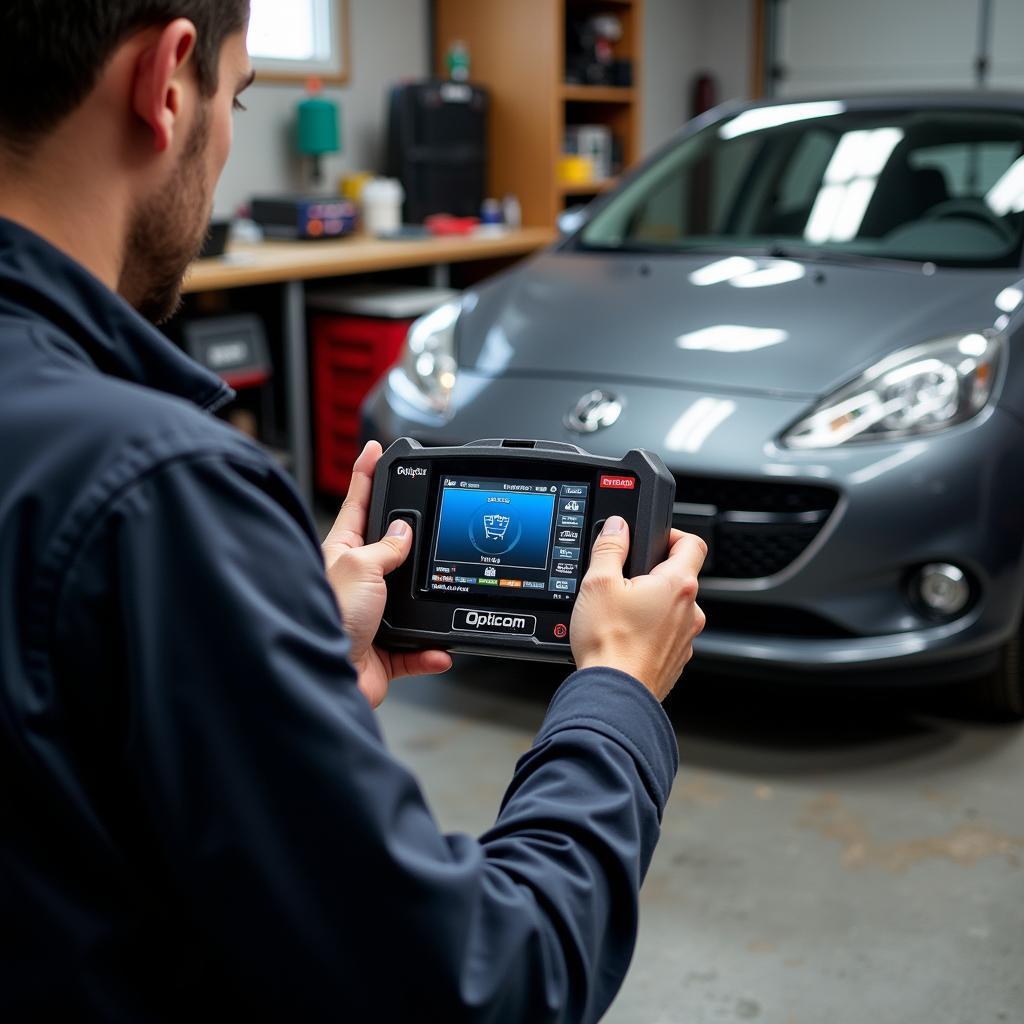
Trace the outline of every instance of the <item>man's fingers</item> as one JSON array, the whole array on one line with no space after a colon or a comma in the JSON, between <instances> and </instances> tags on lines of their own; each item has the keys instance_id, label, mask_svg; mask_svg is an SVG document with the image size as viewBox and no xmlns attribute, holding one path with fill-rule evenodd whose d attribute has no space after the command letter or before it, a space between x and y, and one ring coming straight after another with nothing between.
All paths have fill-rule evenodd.
<instances>
[{"instance_id":1,"label":"man's fingers","mask_svg":"<svg viewBox=\"0 0 1024 1024\"><path fill-rule=\"evenodd\" d=\"M695 535L673 530L673 542L667 559L653 568L650 575L683 575L696 577L700 571L707 553L706 543Z\"/></svg>"},{"instance_id":2,"label":"man's fingers","mask_svg":"<svg viewBox=\"0 0 1024 1024\"><path fill-rule=\"evenodd\" d=\"M324 548L332 551L344 547L360 547L364 541L374 469L382 453L381 445L376 440L368 442L354 464L349 490L338 516L324 543Z\"/></svg>"},{"instance_id":3,"label":"man's fingers","mask_svg":"<svg viewBox=\"0 0 1024 1024\"><path fill-rule=\"evenodd\" d=\"M371 480L377 464L383 452L381 444L375 440L369 440L353 465L354 474L365 476Z\"/></svg>"},{"instance_id":4,"label":"man's fingers","mask_svg":"<svg viewBox=\"0 0 1024 1024\"><path fill-rule=\"evenodd\" d=\"M607 576L621 576L629 548L629 526L621 516L610 516L606 522L592 549L588 575Z\"/></svg>"},{"instance_id":5,"label":"man's fingers","mask_svg":"<svg viewBox=\"0 0 1024 1024\"><path fill-rule=\"evenodd\" d=\"M425 650L410 652L390 652L391 675L392 679L410 676L439 674L448 671L452 665L452 659L448 653L440 650Z\"/></svg>"}]
</instances>

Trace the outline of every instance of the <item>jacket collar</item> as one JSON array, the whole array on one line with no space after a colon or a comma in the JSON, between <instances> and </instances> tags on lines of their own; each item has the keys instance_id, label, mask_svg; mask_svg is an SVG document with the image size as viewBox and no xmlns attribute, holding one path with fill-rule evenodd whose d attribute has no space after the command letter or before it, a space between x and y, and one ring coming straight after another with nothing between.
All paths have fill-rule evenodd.
<instances>
[{"instance_id":1,"label":"jacket collar","mask_svg":"<svg viewBox=\"0 0 1024 1024\"><path fill-rule=\"evenodd\" d=\"M76 354L102 372L192 401L203 409L214 411L235 395L221 379L195 362L121 298L75 261L29 229L0 216L0 313L54 324L73 341Z\"/></svg>"}]
</instances>

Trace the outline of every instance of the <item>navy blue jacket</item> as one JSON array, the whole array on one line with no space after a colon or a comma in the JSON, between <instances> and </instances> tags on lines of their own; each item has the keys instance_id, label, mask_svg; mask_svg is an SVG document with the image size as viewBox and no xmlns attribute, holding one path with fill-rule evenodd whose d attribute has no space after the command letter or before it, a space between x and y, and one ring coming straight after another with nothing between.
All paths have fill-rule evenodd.
<instances>
[{"instance_id":1,"label":"navy blue jacket","mask_svg":"<svg viewBox=\"0 0 1024 1024\"><path fill-rule=\"evenodd\" d=\"M217 1011L239 1019L486 1022L591 1021L602 1015L622 981L635 941L638 889L653 849L677 757L674 735L660 706L636 680L608 669L577 672L557 691L532 748L518 764L494 826L481 839L440 833L412 776L385 749L373 713L359 691L312 522L288 480L258 448L209 414L231 394L76 263L19 225L0 222L0 1020L140 1021L200 1019Z\"/></svg>"}]
</instances>

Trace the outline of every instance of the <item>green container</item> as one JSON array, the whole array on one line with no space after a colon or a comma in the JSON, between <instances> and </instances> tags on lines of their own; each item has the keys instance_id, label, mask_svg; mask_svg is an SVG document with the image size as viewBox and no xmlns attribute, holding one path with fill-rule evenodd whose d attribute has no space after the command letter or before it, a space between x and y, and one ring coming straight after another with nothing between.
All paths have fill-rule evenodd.
<instances>
[{"instance_id":1,"label":"green container","mask_svg":"<svg viewBox=\"0 0 1024 1024\"><path fill-rule=\"evenodd\" d=\"M311 96L301 101L298 105L297 134L297 147L300 153L314 156L340 151L339 113L338 106L333 102L320 96Z\"/></svg>"}]
</instances>

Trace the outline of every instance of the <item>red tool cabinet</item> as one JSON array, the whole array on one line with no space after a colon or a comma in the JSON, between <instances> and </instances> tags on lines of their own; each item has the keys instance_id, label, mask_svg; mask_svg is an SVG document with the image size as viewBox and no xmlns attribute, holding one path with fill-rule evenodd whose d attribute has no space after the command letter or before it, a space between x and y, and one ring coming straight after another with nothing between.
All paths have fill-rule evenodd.
<instances>
[{"instance_id":1,"label":"red tool cabinet","mask_svg":"<svg viewBox=\"0 0 1024 1024\"><path fill-rule=\"evenodd\" d=\"M398 359L410 325L417 317L448 300L455 293L445 289L374 286L356 290L311 294L309 301L313 351L316 483L320 490L340 495L347 492L353 463L359 450L359 408L372 387Z\"/></svg>"}]
</instances>

